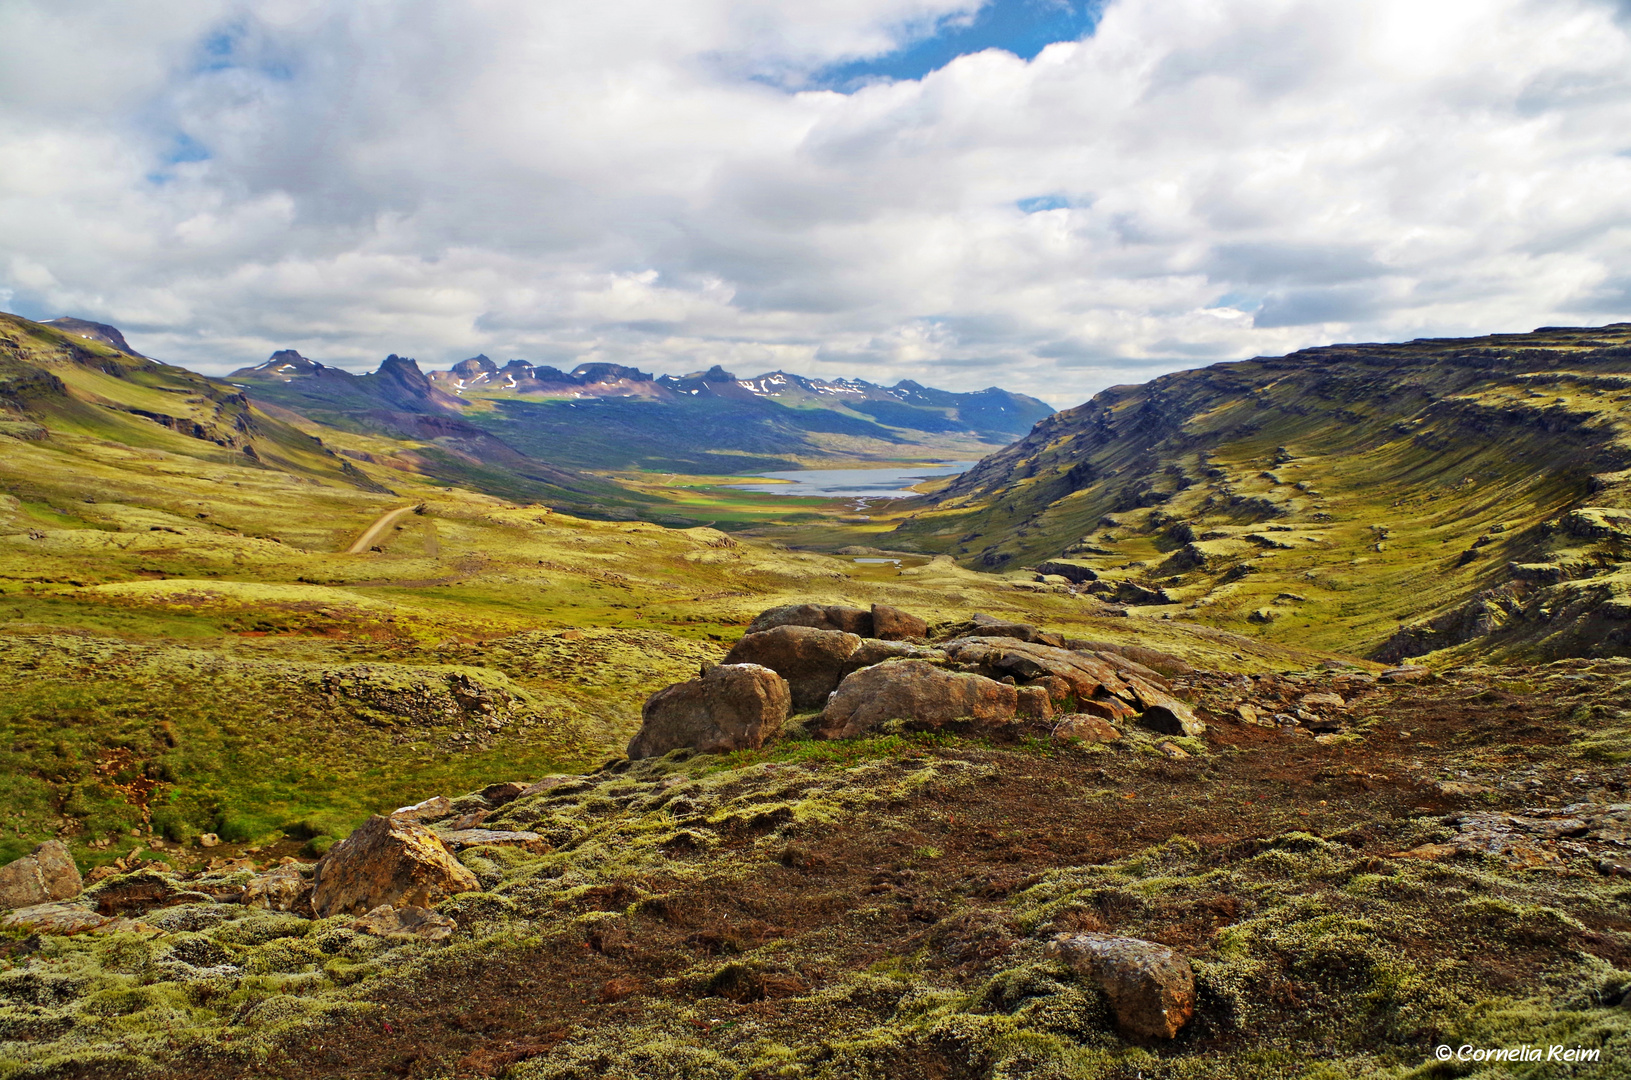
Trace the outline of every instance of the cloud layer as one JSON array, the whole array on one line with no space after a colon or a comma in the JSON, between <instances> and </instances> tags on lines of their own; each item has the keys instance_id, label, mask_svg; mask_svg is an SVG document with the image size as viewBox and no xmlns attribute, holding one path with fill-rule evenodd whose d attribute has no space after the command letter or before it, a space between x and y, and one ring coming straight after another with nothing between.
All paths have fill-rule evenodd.
<instances>
[{"instance_id":1,"label":"cloud layer","mask_svg":"<svg viewBox=\"0 0 1631 1080\"><path fill-rule=\"evenodd\" d=\"M596 5L489 0L453 5L422 0L168 0L156 5L9 0L0 18L0 307L41 318L68 313L118 323L145 353L217 373L285 348L361 370L394 351L440 365L476 352L553 363L612 360L673 372L709 366L919 380L962 390L996 383L1070 405L1105 385L1196 364L1341 340L1400 339L1631 319L1631 14L1619 0L1112 0L1091 38L1051 45L1029 62L996 50L966 55L916 81L878 81L848 94L812 89L822 72L897 50L948 17L973 14L972 0L604 0Z\"/></svg>"}]
</instances>

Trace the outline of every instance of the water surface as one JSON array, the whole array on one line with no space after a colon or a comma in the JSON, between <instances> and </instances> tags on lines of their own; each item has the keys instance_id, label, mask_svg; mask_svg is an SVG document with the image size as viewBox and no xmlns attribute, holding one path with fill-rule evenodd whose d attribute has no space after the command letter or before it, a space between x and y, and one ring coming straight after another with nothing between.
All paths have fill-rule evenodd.
<instances>
[{"instance_id":1,"label":"water surface","mask_svg":"<svg viewBox=\"0 0 1631 1080\"><path fill-rule=\"evenodd\" d=\"M780 482L732 485L735 489L795 497L886 499L901 498L917 495L910 487L927 479L957 475L970 469L977 462L966 461L881 468L791 470L758 474L766 479Z\"/></svg>"}]
</instances>

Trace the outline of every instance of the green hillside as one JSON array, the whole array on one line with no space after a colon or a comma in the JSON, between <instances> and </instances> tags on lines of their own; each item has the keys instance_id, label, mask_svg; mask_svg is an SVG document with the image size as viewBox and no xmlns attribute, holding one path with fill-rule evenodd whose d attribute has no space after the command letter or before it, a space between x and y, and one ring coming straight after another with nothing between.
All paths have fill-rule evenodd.
<instances>
[{"instance_id":1,"label":"green hillside","mask_svg":"<svg viewBox=\"0 0 1631 1080\"><path fill-rule=\"evenodd\" d=\"M1544 329L1531 334L1322 348L1168 375L1143 385L1112 388L1039 424L1030 436L979 463L885 540L954 554L967 565L1007 572L1027 566L1077 579L1091 592L1151 615L1194 620L1274 640L1398 659L1461 646L1484 655L1621 655L1631 649L1631 392L1631 324L1593 329Z\"/></svg>"}]
</instances>

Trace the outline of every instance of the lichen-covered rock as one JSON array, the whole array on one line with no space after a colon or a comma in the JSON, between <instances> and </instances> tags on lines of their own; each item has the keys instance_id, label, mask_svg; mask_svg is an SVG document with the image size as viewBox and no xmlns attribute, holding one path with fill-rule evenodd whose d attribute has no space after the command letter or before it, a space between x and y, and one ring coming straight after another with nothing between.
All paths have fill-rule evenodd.
<instances>
[{"instance_id":1,"label":"lichen-covered rock","mask_svg":"<svg viewBox=\"0 0 1631 1080\"><path fill-rule=\"evenodd\" d=\"M1126 681L1140 709L1138 721L1140 725L1163 734L1198 737L1206 732L1205 723L1199 719L1188 705L1167 693L1136 677L1127 677Z\"/></svg>"},{"instance_id":2,"label":"lichen-covered rock","mask_svg":"<svg viewBox=\"0 0 1631 1080\"><path fill-rule=\"evenodd\" d=\"M1027 719L1046 720L1051 719L1055 711L1049 694L1045 688L1036 686L1017 687L1016 717Z\"/></svg>"},{"instance_id":3,"label":"lichen-covered rock","mask_svg":"<svg viewBox=\"0 0 1631 1080\"><path fill-rule=\"evenodd\" d=\"M1009 621L978 613L968 621L941 632L941 636L950 639L973 637L986 638L1004 638L1062 648L1064 644L1063 636L1041 630L1034 625Z\"/></svg>"},{"instance_id":4,"label":"lichen-covered rock","mask_svg":"<svg viewBox=\"0 0 1631 1080\"><path fill-rule=\"evenodd\" d=\"M477 877L456 861L444 843L427 828L406 819L376 815L329 851L316 865L313 882L312 907L321 918L344 913L361 914L385 904L428 907L447 896L481 887Z\"/></svg>"},{"instance_id":5,"label":"lichen-covered rock","mask_svg":"<svg viewBox=\"0 0 1631 1080\"><path fill-rule=\"evenodd\" d=\"M784 625L759 633L746 635L733 646L721 663L725 665L753 664L768 668L784 678L790 687L792 711L821 709L844 675L850 658L862 644L862 639L854 634L799 625Z\"/></svg>"},{"instance_id":6,"label":"lichen-covered rock","mask_svg":"<svg viewBox=\"0 0 1631 1080\"><path fill-rule=\"evenodd\" d=\"M844 675L892 659L921 659L939 662L946 659L945 654L937 648L906 641L889 641L878 639L863 639L860 645L846 662Z\"/></svg>"},{"instance_id":7,"label":"lichen-covered rock","mask_svg":"<svg viewBox=\"0 0 1631 1080\"><path fill-rule=\"evenodd\" d=\"M1072 713L1060 717L1052 733L1053 739L1060 742L1077 741L1088 743L1111 742L1121 739L1121 735L1109 721L1101 717L1083 713Z\"/></svg>"},{"instance_id":8,"label":"lichen-covered rock","mask_svg":"<svg viewBox=\"0 0 1631 1080\"><path fill-rule=\"evenodd\" d=\"M553 849L541 835L526 831L508 831L474 828L443 830L437 834L455 852L468 847L491 845L512 846L540 855Z\"/></svg>"},{"instance_id":9,"label":"lichen-covered rock","mask_svg":"<svg viewBox=\"0 0 1631 1080\"><path fill-rule=\"evenodd\" d=\"M352 924L352 929L376 937L400 940L416 939L433 942L447 940L458 928L452 919L424 907L406 906L399 909L387 904L371 910Z\"/></svg>"},{"instance_id":10,"label":"lichen-covered rock","mask_svg":"<svg viewBox=\"0 0 1631 1080\"><path fill-rule=\"evenodd\" d=\"M885 605L875 604L871 606L872 637L883 640L896 641L912 639L921 639L927 636L929 626L925 620L896 608Z\"/></svg>"},{"instance_id":11,"label":"lichen-covered rock","mask_svg":"<svg viewBox=\"0 0 1631 1080\"><path fill-rule=\"evenodd\" d=\"M1036 571L1044 575L1058 575L1074 585L1098 580L1099 575L1096 569L1090 565L1076 560L1056 559L1037 564Z\"/></svg>"},{"instance_id":12,"label":"lichen-covered rock","mask_svg":"<svg viewBox=\"0 0 1631 1080\"><path fill-rule=\"evenodd\" d=\"M496 808L520 796L531 785L518 781L509 781L490 785L479 792L482 798Z\"/></svg>"},{"instance_id":13,"label":"lichen-covered rock","mask_svg":"<svg viewBox=\"0 0 1631 1080\"><path fill-rule=\"evenodd\" d=\"M642 727L628 745L628 757L635 759L657 756L686 747L709 754L759 747L785 723L792 703L788 681L769 668L752 664L721 665L709 669L702 677L658 691L644 704Z\"/></svg>"},{"instance_id":14,"label":"lichen-covered rock","mask_svg":"<svg viewBox=\"0 0 1631 1080\"><path fill-rule=\"evenodd\" d=\"M313 884L303 875L298 865L290 864L273 869L248 881L240 901L244 906L283 912L309 910Z\"/></svg>"},{"instance_id":15,"label":"lichen-covered rock","mask_svg":"<svg viewBox=\"0 0 1631 1080\"><path fill-rule=\"evenodd\" d=\"M756 617L746 631L750 635L764 632L780 626L803 626L854 634L860 637L875 637L872 615L868 610L838 605L799 604L782 606L766 610Z\"/></svg>"},{"instance_id":16,"label":"lichen-covered rock","mask_svg":"<svg viewBox=\"0 0 1631 1080\"><path fill-rule=\"evenodd\" d=\"M16 930L28 930L43 934L68 935L86 932L99 933L160 933L159 929L141 921L123 917L110 917L102 915L82 904L58 901L16 909L0 917L0 928Z\"/></svg>"},{"instance_id":17,"label":"lichen-covered rock","mask_svg":"<svg viewBox=\"0 0 1631 1080\"><path fill-rule=\"evenodd\" d=\"M59 841L51 840L38 845L33 852L0 868L0 909L18 908L69 899L79 894L83 883L79 872L65 845Z\"/></svg>"},{"instance_id":18,"label":"lichen-covered rock","mask_svg":"<svg viewBox=\"0 0 1631 1080\"><path fill-rule=\"evenodd\" d=\"M409 806L402 807L394 810L390 816L402 820L423 823L429 823L439 821L453 815L455 811L452 801L446 797L438 795Z\"/></svg>"},{"instance_id":19,"label":"lichen-covered rock","mask_svg":"<svg viewBox=\"0 0 1631 1080\"><path fill-rule=\"evenodd\" d=\"M947 671L923 660L896 660L860 670L846 677L829 701L814 729L821 738L850 738L863 735L889 720L904 720L932 728L960 720L990 724L1011 723L1019 706L1019 688L978 675Z\"/></svg>"},{"instance_id":20,"label":"lichen-covered rock","mask_svg":"<svg viewBox=\"0 0 1631 1080\"><path fill-rule=\"evenodd\" d=\"M1040 643L1005 637L967 637L946 642L943 647L947 657L967 670L995 678L1010 676L1022 682L1049 681L1049 685L1056 688L1056 701L1063 704L1069 696L1081 702L1097 697L1116 695L1130 699L1134 696L1128 682L1107 663L1095 656Z\"/></svg>"},{"instance_id":21,"label":"lichen-covered rock","mask_svg":"<svg viewBox=\"0 0 1631 1080\"><path fill-rule=\"evenodd\" d=\"M1122 1029L1147 1038L1172 1038L1193 1015L1196 997L1193 974L1188 960L1168 947L1140 939L1097 933L1058 936L1047 948L1048 953L1082 975L1095 979L1107 994Z\"/></svg>"}]
</instances>

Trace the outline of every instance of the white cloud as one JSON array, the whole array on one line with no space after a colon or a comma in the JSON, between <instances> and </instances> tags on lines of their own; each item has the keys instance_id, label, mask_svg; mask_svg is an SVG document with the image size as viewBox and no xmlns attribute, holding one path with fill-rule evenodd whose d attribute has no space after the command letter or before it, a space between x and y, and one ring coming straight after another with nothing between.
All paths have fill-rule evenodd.
<instances>
[{"instance_id":1,"label":"white cloud","mask_svg":"<svg viewBox=\"0 0 1631 1080\"><path fill-rule=\"evenodd\" d=\"M438 365L478 351L559 364L605 358L663 370L772 367L970 388L996 383L1072 404L1102 386L1182 366L1339 340L1392 339L1631 319L1631 21L1612 0L1114 0L1092 39L1051 46L1029 63L998 51L965 56L919 81L875 84L850 95L797 88L824 65L886 51L913 27L975 7L973 0L667 0L613 0L593 5L496 0L450 5L421 0L168 1L157 6L12 0L0 9L0 232L0 295L28 315L75 314L121 324L138 349L217 373L285 347L360 369L395 351Z\"/></svg>"}]
</instances>

